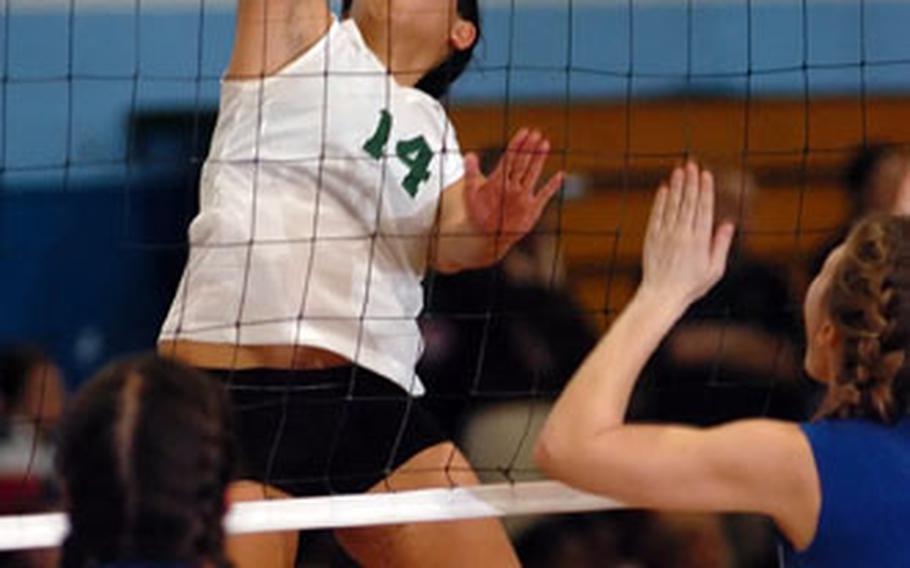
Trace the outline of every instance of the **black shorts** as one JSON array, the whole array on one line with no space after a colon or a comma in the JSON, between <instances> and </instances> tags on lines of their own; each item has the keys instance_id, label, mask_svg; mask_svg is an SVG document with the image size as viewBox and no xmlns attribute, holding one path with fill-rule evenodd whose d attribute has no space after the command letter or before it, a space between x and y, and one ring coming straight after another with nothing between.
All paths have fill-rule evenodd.
<instances>
[{"instance_id":1,"label":"black shorts","mask_svg":"<svg viewBox=\"0 0 910 568\"><path fill-rule=\"evenodd\" d=\"M240 457L239 478L260 481L296 497L365 492L415 455L448 439L420 401L386 378L359 367L341 367L315 371L275 370L225 371L207 370L227 387L231 403Z\"/></svg>"}]
</instances>

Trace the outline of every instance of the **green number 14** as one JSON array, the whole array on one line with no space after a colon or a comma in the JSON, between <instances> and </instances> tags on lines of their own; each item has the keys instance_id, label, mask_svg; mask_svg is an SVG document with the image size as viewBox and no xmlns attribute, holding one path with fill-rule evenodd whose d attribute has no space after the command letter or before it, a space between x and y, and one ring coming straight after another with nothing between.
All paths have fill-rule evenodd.
<instances>
[{"instance_id":1,"label":"green number 14","mask_svg":"<svg viewBox=\"0 0 910 568\"><path fill-rule=\"evenodd\" d=\"M396 146L396 157L409 168L409 173L402 182L402 186L411 197L415 197L419 190L421 185L430 179L429 167L433 158L433 152L422 135L412 139L398 142ZM363 149L374 159L379 160L384 157L391 132L393 117L387 110L382 110L380 121L373 136L364 144Z\"/></svg>"}]
</instances>

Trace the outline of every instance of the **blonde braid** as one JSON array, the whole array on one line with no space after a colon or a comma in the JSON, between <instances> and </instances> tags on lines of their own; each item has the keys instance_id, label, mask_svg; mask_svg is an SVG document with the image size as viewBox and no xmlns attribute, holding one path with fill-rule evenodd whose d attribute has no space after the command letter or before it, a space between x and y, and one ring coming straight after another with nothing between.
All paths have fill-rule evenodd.
<instances>
[{"instance_id":1,"label":"blonde braid","mask_svg":"<svg viewBox=\"0 0 910 568\"><path fill-rule=\"evenodd\" d=\"M888 422L895 421L904 411L896 397L895 386L902 386L897 379L906 361L908 317L904 307L910 284L909 267L902 262L910 245L910 221L901 217L886 216L869 218L859 223L847 240L843 257L833 280L828 300L830 313L843 338L842 368L831 388L820 412L820 416L857 417L873 417Z\"/></svg>"}]
</instances>

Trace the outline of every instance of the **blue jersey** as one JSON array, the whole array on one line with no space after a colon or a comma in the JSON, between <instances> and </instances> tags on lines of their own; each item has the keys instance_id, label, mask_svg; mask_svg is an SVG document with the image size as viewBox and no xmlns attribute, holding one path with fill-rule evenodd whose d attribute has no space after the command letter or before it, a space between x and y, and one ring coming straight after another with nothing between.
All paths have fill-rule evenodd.
<instances>
[{"instance_id":1,"label":"blue jersey","mask_svg":"<svg viewBox=\"0 0 910 568\"><path fill-rule=\"evenodd\" d=\"M862 567L893 568L910 566L910 419L904 419L894 426L863 420L831 420L801 426L812 447L821 485L821 510L815 539L805 551L797 553L787 543L783 547L783 566L788 567Z\"/></svg>"}]
</instances>

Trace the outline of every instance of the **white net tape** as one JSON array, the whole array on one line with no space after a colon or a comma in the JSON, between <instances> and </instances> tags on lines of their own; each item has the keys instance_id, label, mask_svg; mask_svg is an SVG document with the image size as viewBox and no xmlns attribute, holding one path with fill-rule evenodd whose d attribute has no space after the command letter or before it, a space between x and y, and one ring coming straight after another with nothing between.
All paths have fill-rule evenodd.
<instances>
[{"instance_id":1,"label":"white net tape","mask_svg":"<svg viewBox=\"0 0 910 568\"><path fill-rule=\"evenodd\" d=\"M577 491L555 482L543 481L513 484L493 484L467 488L434 489L393 493L276 500L242 503L233 507L225 521L228 532L235 534L325 529L340 527L353 527L524 515L582 512L622 508L617 502ZM60 544L67 530L66 517L60 513L0 517L0 551L46 548Z\"/></svg>"}]
</instances>

